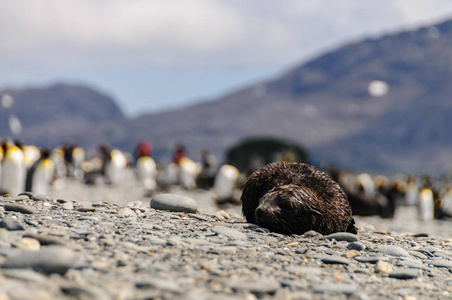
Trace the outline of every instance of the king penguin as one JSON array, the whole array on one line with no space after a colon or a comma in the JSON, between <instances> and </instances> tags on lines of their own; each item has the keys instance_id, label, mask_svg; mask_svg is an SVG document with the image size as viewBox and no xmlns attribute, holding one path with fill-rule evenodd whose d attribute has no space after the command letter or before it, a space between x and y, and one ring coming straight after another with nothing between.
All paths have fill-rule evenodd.
<instances>
[{"instance_id":1,"label":"king penguin","mask_svg":"<svg viewBox=\"0 0 452 300\"><path fill-rule=\"evenodd\" d=\"M5 194L9 194L14 196L24 191L25 174L24 154L20 148L10 141L6 141L4 145L4 157L1 166L2 171L2 175L0 179L0 191Z\"/></svg>"},{"instance_id":2,"label":"king penguin","mask_svg":"<svg viewBox=\"0 0 452 300\"><path fill-rule=\"evenodd\" d=\"M221 167L215 177L213 189L215 193L216 197L216 202L220 204L223 203L230 202L239 204L240 202L238 198L236 200L234 197L234 189L236 188L240 173L238 169L234 166L227 164L221 165Z\"/></svg>"},{"instance_id":3,"label":"king penguin","mask_svg":"<svg viewBox=\"0 0 452 300\"><path fill-rule=\"evenodd\" d=\"M419 195L418 206L419 212L419 216L422 221L429 221L433 220L434 216L434 196L432 190L429 188L424 188L420 191Z\"/></svg>"},{"instance_id":4,"label":"king penguin","mask_svg":"<svg viewBox=\"0 0 452 300\"><path fill-rule=\"evenodd\" d=\"M109 184L118 184L123 178L124 173L127 166L127 159L125 155L120 150L116 149L111 150L104 144L99 145L99 150L103 157L103 162L102 173L104 174L106 183Z\"/></svg>"},{"instance_id":5,"label":"king penguin","mask_svg":"<svg viewBox=\"0 0 452 300\"><path fill-rule=\"evenodd\" d=\"M50 157L50 151L43 149L41 152L40 158L32 165L27 174L26 183L26 191L31 192L34 194L47 194L47 189L50 185L54 177L55 167L54 163Z\"/></svg>"},{"instance_id":6,"label":"king penguin","mask_svg":"<svg viewBox=\"0 0 452 300\"><path fill-rule=\"evenodd\" d=\"M149 156L145 155L144 156L140 156L137 160L135 168L136 176L137 174L138 179L148 193L152 192L156 189L157 185L156 180L156 170L157 170L155 161Z\"/></svg>"}]
</instances>

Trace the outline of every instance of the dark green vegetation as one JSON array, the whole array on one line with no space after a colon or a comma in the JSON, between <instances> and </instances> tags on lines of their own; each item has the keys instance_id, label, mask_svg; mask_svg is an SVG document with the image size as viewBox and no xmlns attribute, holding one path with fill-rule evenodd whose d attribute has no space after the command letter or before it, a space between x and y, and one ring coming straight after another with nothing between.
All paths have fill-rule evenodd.
<instances>
[{"instance_id":1,"label":"dark green vegetation","mask_svg":"<svg viewBox=\"0 0 452 300\"><path fill-rule=\"evenodd\" d=\"M241 171L253 171L272 162L281 160L301 162L308 162L308 153L302 146L276 138L269 138L262 137L258 138L254 138L248 139L232 147L227 150L226 159L227 163L234 165Z\"/></svg>"}]
</instances>

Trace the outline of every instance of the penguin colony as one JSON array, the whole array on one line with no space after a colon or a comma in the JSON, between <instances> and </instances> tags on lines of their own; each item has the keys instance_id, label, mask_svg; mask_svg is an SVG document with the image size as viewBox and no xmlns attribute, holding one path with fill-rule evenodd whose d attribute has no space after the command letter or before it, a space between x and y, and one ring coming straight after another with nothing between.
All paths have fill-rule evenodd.
<instances>
[{"instance_id":1,"label":"penguin colony","mask_svg":"<svg viewBox=\"0 0 452 300\"><path fill-rule=\"evenodd\" d=\"M241 188L251 170L241 172L234 166L226 164L220 165L205 149L202 154L203 162L197 162L188 157L183 145L177 144L171 161L165 166L153 159L152 145L147 141L140 141L136 146L133 154L128 154L118 149L113 149L103 144L99 145L97 153L88 158L84 149L75 145L66 144L51 150L38 148L32 145L27 145L9 140L3 140L0 147L0 195L8 194L14 196L26 191L36 194L46 194L50 186L57 181L65 178L82 181L88 184L101 184L120 185L126 169L132 169L146 196L161 192L169 192L175 185L190 190L199 188L212 190L215 196L212 200L220 206L240 205ZM428 177L418 178L411 176L390 178L383 176L372 176L366 173L356 174L342 170L332 169L326 171L333 181L338 183L344 193L353 214L365 216L376 215L386 218L392 218L398 206L417 206L420 220L427 222L436 219L452 218L452 185L446 180L435 180L434 185ZM243 192L248 193L247 184ZM274 231L281 231L278 227Z\"/></svg>"}]
</instances>

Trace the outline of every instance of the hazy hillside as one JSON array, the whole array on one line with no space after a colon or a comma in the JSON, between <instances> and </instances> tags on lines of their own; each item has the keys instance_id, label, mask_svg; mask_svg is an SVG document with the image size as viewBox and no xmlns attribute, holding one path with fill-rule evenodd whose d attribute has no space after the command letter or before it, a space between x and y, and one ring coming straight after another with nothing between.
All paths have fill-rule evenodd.
<instances>
[{"instance_id":1,"label":"hazy hillside","mask_svg":"<svg viewBox=\"0 0 452 300\"><path fill-rule=\"evenodd\" d=\"M124 117L120 109L110 97L86 86L62 84L56 84L48 87L38 87L19 89L8 89L0 91L0 95L9 95L13 97L14 101L12 106L8 108L0 108L0 137L13 137L8 126L9 115L15 115L20 121L24 130L17 137L31 144L54 147L66 140L72 140L84 145L91 143L91 137L108 121L123 122Z\"/></svg>"},{"instance_id":2,"label":"hazy hillside","mask_svg":"<svg viewBox=\"0 0 452 300\"><path fill-rule=\"evenodd\" d=\"M184 141L191 157L197 159L202 148L209 148L221 157L226 148L247 137L255 135L280 136L300 143L308 147L315 162L333 163L358 170L393 172L400 171L429 172L438 173L452 170L452 73L452 20L430 28L396 34L348 45L292 69L278 78L250 86L205 103L156 114L146 114L134 119L125 119L119 109L109 97L83 87L58 85L49 88L8 91L16 100L14 111L23 122L25 129L21 137L31 143L51 145L70 136L84 146L95 147L99 142L106 141L125 150L131 150L136 141L142 138L149 138L155 146L157 155L167 155L176 141ZM377 80L388 88L387 93L379 97L369 94L369 85ZM0 136L5 136L5 115L3 109L0 113Z\"/></svg>"},{"instance_id":3,"label":"hazy hillside","mask_svg":"<svg viewBox=\"0 0 452 300\"><path fill-rule=\"evenodd\" d=\"M130 127L136 136L147 136L158 143L166 144L177 139L185 141L194 154L203 146L213 149L218 153L238 140L251 135L277 135L289 138L308 146L316 161L330 162L359 170L435 172L452 170L452 99L452 67L452 22L447 22L431 28L423 28L417 31L400 33L375 40L367 40L341 48L295 68L277 79L257 84L225 96L214 101L179 110L153 115L145 115L133 121ZM373 97L368 93L369 84L375 80L384 81L390 89L383 97Z\"/></svg>"}]
</instances>

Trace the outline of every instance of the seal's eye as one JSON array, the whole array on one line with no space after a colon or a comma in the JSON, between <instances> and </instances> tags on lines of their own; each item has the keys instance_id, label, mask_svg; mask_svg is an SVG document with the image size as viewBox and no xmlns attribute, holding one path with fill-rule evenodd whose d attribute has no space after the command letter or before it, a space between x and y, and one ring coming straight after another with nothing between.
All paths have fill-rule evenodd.
<instances>
[{"instance_id":1,"label":"seal's eye","mask_svg":"<svg viewBox=\"0 0 452 300\"><path fill-rule=\"evenodd\" d=\"M278 205L281 209L285 210L286 209L292 209L292 206L291 201L288 200L283 198L279 198Z\"/></svg>"}]
</instances>

